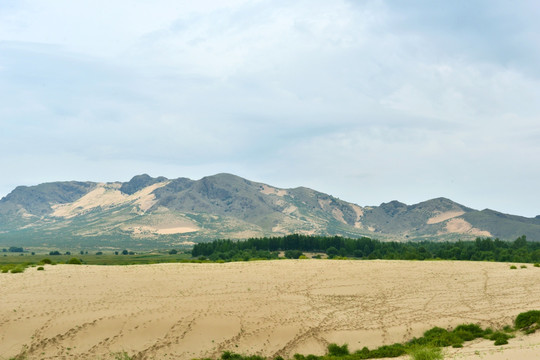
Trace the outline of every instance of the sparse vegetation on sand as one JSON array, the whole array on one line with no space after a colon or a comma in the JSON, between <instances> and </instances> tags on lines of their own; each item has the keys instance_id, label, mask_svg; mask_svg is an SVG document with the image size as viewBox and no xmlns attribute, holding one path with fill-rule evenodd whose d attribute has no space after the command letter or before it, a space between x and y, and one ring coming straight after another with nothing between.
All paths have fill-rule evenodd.
<instances>
[{"instance_id":1,"label":"sparse vegetation on sand","mask_svg":"<svg viewBox=\"0 0 540 360\"><path fill-rule=\"evenodd\" d=\"M393 358L408 354L412 360L438 360L443 359L442 348L450 346L460 348L466 342L481 338L492 340L496 346L508 344L508 340L514 337L515 331L524 331L526 335L540 328L540 310L533 310L518 314L515 320L515 329L508 325L498 332L490 328L483 329L477 324L461 324L451 330L435 327L425 332L422 337L413 339L405 343L398 343L390 345L384 345L378 348L371 350L366 347L351 353L347 344L339 345L333 343L328 345L326 354L322 356L295 354L293 360L357 360L381 358ZM266 358L255 355L247 356L228 351L224 351L221 356L221 360L266 360ZM284 360L279 355L273 360Z\"/></svg>"},{"instance_id":2,"label":"sparse vegetation on sand","mask_svg":"<svg viewBox=\"0 0 540 360\"><path fill-rule=\"evenodd\" d=\"M203 262L198 260L192 261L190 255L186 254L173 254L152 252L152 253L127 255L125 256L112 253L99 255L91 254L81 254L76 257L64 254L44 258L43 254L20 256L11 255L4 257L0 257L0 273L8 273L15 269L15 273L22 272L29 266L37 266L63 264L107 265L125 265L148 264L160 263L183 262L187 261L192 262Z\"/></svg>"}]
</instances>

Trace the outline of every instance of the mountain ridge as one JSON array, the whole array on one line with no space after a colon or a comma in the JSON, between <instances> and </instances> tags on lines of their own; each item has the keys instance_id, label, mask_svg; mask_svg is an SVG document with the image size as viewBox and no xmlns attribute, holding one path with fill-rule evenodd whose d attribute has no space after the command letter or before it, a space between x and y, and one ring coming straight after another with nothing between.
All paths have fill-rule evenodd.
<instances>
[{"instance_id":1,"label":"mountain ridge","mask_svg":"<svg viewBox=\"0 0 540 360\"><path fill-rule=\"evenodd\" d=\"M355 237L366 236L383 240L439 240L443 241L468 240L477 237L497 237L508 241L525 234L531 241L540 241L540 217L530 218L507 214L488 209L476 210L442 197L408 205L395 200L375 206L361 206L306 187L284 189L246 179L233 174L222 173L193 180L183 177L172 179L152 177L147 174L136 175L129 182L93 182L71 181L45 183L32 186L19 186L0 200L0 244L29 243L45 246L73 243L82 246L89 243L111 246L119 242L136 247L151 247L204 241L220 238L239 238L283 235L293 233Z\"/></svg>"}]
</instances>

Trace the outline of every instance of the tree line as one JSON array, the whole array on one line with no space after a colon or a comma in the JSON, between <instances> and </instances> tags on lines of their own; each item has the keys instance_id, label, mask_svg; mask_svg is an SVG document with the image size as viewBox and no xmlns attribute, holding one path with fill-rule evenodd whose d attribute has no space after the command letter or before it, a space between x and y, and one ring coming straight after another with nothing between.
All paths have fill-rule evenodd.
<instances>
[{"instance_id":1,"label":"tree line","mask_svg":"<svg viewBox=\"0 0 540 360\"><path fill-rule=\"evenodd\" d=\"M204 257L214 261L219 260L247 260L251 258L260 258L269 259L276 258L279 251L298 254L302 252L324 252L331 258L338 257L350 257L368 259L422 260L431 259L482 261L515 262L540 262L540 243L527 241L526 236L522 236L513 241L504 241L499 239L485 238L480 237L473 241L441 242L428 241L414 242L388 242L376 240L367 237L357 238L346 238L338 236L314 236L294 234L280 237L265 237L234 241L229 239L222 239L194 245L192 252L192 257Z\"/></svg>"}]
</instances>

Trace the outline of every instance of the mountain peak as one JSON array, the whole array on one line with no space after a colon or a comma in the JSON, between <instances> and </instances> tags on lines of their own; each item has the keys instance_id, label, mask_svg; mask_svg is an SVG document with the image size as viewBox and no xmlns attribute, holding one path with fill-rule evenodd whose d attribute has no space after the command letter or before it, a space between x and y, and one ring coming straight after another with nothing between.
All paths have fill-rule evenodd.
<instances>
[{"instance_id":1,"label":"mountain peak","mask_svg":"<svg viewBox=\"0 0 540 360\"><path fill-rule=\"evenodd\" d=\"M142 175L137 175L133 177L130 181L121 185L120 191L126 194L131 195L140 190L148 186L158 183L163 182L169 180L166 178L161 176L156 178L151 177L147 174L140 174Z\"/></svg>"}]
</instances>

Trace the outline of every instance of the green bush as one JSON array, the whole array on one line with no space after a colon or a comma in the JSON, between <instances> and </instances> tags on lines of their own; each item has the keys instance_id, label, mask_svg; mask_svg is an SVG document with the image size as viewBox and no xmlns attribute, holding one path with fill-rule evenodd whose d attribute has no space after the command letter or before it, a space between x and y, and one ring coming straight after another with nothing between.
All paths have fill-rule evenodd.
<instances>
[{"instance_id":1,"label":"green bush","mask_svg":"<svg viewBox=\"0 0 540 360\"><path fill-rule=\"evenodd\" d=\"M327 247L326 253L328 256L329 257L333 257L337 255L338 255L339 251L337 248L333 247L329 247L328 249Z\"/></svg>"},{"instance_id":2,"label":"green bush","mask_svg":"<svg viewBox=\"0 0 540 360\"><path fill-rule=\"evenodd\" d=\"M40 266L38 267L37 268L38 271L43 271L44 269L44 267L42 266Z\"/></svg>"},{"instance_id":3,"label":"green bush","mask_svg":"<svg viewBox=\"0 0 540 360\"><path fill-rule=\"evenodd\" d=\"M511 264L510 269L516 269L518 268L514 265L512 265Z\"/></svg>"},{"instance_id":4,"label":"green bush","mask_svg":"<svg viewBox=\"0 0 540 360\"><path fill-rule=\"evenodd\" d=\"M132 360L132 356L131 358L127 353L128 352L123 351L123 352L114 353L114 359L117 360Z\"/></svg>"},{"instance_id":5,"label":"green bush","mask_svg":"<svg viewBox=\"0 0 540 360\"><path fill-rule=\"evenodd\" d=\"M494 345L503 345L508 344L508 339L512 338L511 337L509 334L498 331L496 332L495 332L490 336L490 340L494 340L495 341Z\"/></svg>"},{"instance_id":6,"label":"green bush","mask_svg":"<svg viewBox=\"0 0 540 360\"><path fill-rule=\"evenodd\" d=\"M82 263L80 259L75 258L71 258L67 263L68 264L74 264L81 265Z\"/></svg>"},{"instance_id":7,"label":"green bush","mask_svg":"<svg viewBox=\"0 0 540 360\"><path fill-rule=\"evenodd\" d=\"M431 346L417 346L413 347L409 350L409 354L413 360L443 360L443 355L440 348Z\"/></svg>"},{"instance_id":8,"label":"green bush","mask_svg":"<svg viewBox=\"0 0 540 360\"><path fill-rule=\"evenodd\" d=\"M52 260L48 258L45 258L40 261L43 264L52 264Z\"/></svg>"},{"instance_id":9,"label":"green bush","mask_svg":"<svg viewBox=\"0 0 540 360\"><path fill-rule=\"evenodd\" d=\"M524 269L528 267L526 265L522 265L521 264L520 268Z\"/></svg>"},{"instance_id":10,"label":"green bush","mask_svg":"<svg viewBox=\"0 0 540 360\"><path fill-rule=\"evenodd\" d=\"M536 267L540 267L540 263L534 263L534 265L532 266Z\"/></svg>"},{"instance_id":11,"label":"green bush","mask_svg":"<svg viewBox=\"0 0 540 360\"><path fill-rule=\"evenodd\" d=\"M25 267L21 266L17 266L13 268L12 268L10 272L11 273L23 273L25 269Z\"/></svg>"},{"instance_id":12,"label":"green bush","mask_svg":"<svg viewBox=\"0 0 540 360\"><path fill-rule=\"evenodd\" d=\"M402 355L406 353L405 347L401 344L395 344L391 345L385 345L378 348L370 351L366 354L367 356L363 359L376 358L384 358L397 357Z\"/></svg>"},{"instance_id":13,"label":"green bush","mask_svg":"<svg viewBox=\"0 0 540 360\"><path fill-rule=\"evenodd\" d=\"M340 346L334 343L330 343L332 344L329 344L327 349L328 351L328 355L335 356L342 356L349 355L348 345L346 344Z\"/></svg>"},{"instance_id":14,"label":"green bush","mask_svg":"<svg viewBox=\"0 0 540 360\"><path fill-rule=\"evenodd\" d=\"M533 325L533 324L537 324L537 326L538 326L540 319L540 311L538 310L532 310L522 313L521 313L516 317L515 322L515 327L518 329L524 329Z\"/></svg>"},{"instance_id":15,"label":"green bush","mask_svg":"<svg viewBox=\"0 0 540 360\"><path fill-rule=\"evenodd\" d=\"M305 255L299 250L286 250L284 254L285 257L289 259L298 259L301 257L299 256Z\"/></svg>"},{"instance_id":16,"label":"green bush","mask_svg":"<svg viewBox=\"0 0 540 360\"><path fill-rule=\"evenodd\" d=\"M409 342L410 345L429 345L435 347L443 347L452 346L457 347L461 346L464 340L459 336L455 333L439 327L435 327L425 332L423 337L418 339L414 339ZM460 333L462 332L464 333L463 329Z\"/></svg>"}]
</instances>

